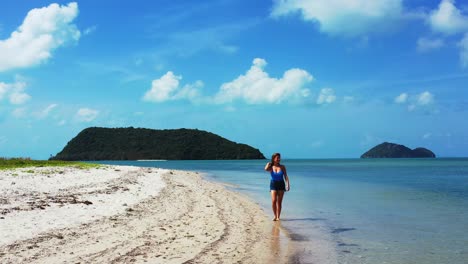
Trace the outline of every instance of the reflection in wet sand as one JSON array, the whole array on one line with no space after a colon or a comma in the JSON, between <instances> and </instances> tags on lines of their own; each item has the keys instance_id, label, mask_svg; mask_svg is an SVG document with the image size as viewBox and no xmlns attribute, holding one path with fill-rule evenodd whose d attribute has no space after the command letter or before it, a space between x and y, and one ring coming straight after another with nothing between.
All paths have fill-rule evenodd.
<instances>
[{"instance_id":1,"label":"reflection in wet sand","mask_svg":"<svg viewBox=\"0 0 468 264\"><path fill-rule=\"evenodd\" d=\"M288 243L287 247L289 251L290 256L285 263L301 263L305 264L309 263L332 264L338 264L336 247L332 238L330 237L331 233L329 229L325 226L324 226L321 218L305 217L307 218L297 218L283 219L278 227L279 227L279 236L280 241L282 235L287 237ZM282 244L278 245L280 251L285 248ZM278 231L272 229L272 235ZM277 261L273 263L284 263Z\"/></svg>"},{"instance_id":2,"label":"reflection in wet sand","mask_svg":"<svg viewBox=\"0 0 468 264\"><path fill-rule=\"evenodd\" d=\"M296 253L292 244L293 243L289 236L288 232L281 226L281 222L277 221L272 223L271 232L270 255L271 257L267 263L300 263L294 260L298 257L296 257Z\"/></svg>"},{"instance_id":3,"label":"reflection in wet sand","mask_svg":"<svg viewBox=\"0 0 468 264\"><path fill-rule=\"evenodd\" d=\"M271 238L272 236L271 245L271 249L272 253L276 253L273 255L279 255L280 253L281 248L280 245L280 231L279 222L275 222L272 226L272 231Z\"/></svg>"}]
</instances>

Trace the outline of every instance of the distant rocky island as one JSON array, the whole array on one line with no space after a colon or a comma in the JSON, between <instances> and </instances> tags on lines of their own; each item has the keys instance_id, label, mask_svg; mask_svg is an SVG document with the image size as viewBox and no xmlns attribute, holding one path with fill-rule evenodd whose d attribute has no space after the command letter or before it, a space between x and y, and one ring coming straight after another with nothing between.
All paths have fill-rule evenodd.
<instances>
[{"instance_id":1,"label":"distant rocky island","mask_svg":"<svg viewBox=\"0 0 468 264\"><path fill-rule=\"evenodd\" d=\"M378 145L372 148L368 151L361 155L361 158L436 158L435 154L430 150L425 148L419 147L412 150L406 146L393 143L384 142L384 143Z\"/></svg>"},{"instance_id":2,"label":"distant rocky island","mask_svg":"<svg viewBox=\"0 0 468 264\"><path fill-rule=\"evenodd\" d=\"M67 143L63 150L55 156L49 159L54 160L80 161L93 160L215 160L238 159L265 159L264 155L257 149L245 144L236 143L212 133L195 129L174 129L158 130L142 128L113 128L91 127L83 130L77 136Z\"/></svg>"}]
</instances>

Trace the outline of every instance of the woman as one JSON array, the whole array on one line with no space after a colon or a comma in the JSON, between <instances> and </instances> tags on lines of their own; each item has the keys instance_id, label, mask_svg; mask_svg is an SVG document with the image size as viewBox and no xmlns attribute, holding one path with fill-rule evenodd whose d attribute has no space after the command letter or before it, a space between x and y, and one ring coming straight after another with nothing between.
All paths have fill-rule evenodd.
<instances>
[{"instance_id":1,"label":"woman","mask_svg":"<svg viewBox=\"0 0 468 264\"><path fill-rule=\"evenodd\" d=\"M269 171L271 176L270 187L271 196L272 202L272 207L274 215L273 221L277 221L280 220L280 216L282 207L282 202L285 191L289 191L290 187L289 179L287 174L286 167L280 164L281 157L280 153L275 153L272 155L271 162L267 163L265 167L265 171ZM286 185L284 184L286 179Z\"/></svg>"}]
</instances>

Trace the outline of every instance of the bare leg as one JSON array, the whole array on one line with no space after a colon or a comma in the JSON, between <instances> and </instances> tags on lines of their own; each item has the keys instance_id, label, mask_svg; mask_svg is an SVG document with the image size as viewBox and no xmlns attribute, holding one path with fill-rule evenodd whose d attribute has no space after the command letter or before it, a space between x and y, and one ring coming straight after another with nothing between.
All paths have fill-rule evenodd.
<instances>
[{"instance_id":1,"label":"bare leg","mask_svg":"<svg viewBox=\"0 0 468 264\"><path fill-rule=\"evenodd\" d=\"M278 221L280 218L282 206L282 202L284 194L284 191L277 191L278 195L277 202L276 217Z\"/></svg>"},{"instance_id":2,"label":"bare leg","mask_svg":"<svg viewBox=\"0 0 468 264\"><path fill-rule=\"evenodd\" d=\"M274 215L274 219L272 220L276 221L278 220L277 217L277 191L272 190L271 192L272 206L273 211Z\"/></svg>"}]
</instances>

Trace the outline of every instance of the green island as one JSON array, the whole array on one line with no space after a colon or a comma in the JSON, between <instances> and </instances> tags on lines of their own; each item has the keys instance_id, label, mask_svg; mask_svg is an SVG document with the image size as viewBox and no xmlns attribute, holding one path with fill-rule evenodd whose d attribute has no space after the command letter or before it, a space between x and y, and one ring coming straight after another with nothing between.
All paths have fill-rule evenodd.
<instances>
[{"instance_id":1,"label":"green island","mask_svg":"<svg viewBox=\"0 0 468 264\"><path fill-rule=\"evenodd\" d=\"M143 128L113 128L91 127L83 130L66 145L57 155L50 158L50 160L63 160L76 161L99 160L224 160L247 159L265 159L264 155L257 149L245 144L238 143L231 141L213 133L196 129L171 129L159 130Z\"/></svg>"},{"instance_id":2,"label":"green island","mask_svg":"<svg viewBox=\"0 0 468 264\"><path fill-rule=\"evenodd\" d=\"M403 145L387 142L378 145L372 148L363 154L362 153L361 158L435 158L436 156L431 150L424 148L420 147L413 149L411 149Z\"/></svg>"}]
</instances>

